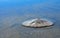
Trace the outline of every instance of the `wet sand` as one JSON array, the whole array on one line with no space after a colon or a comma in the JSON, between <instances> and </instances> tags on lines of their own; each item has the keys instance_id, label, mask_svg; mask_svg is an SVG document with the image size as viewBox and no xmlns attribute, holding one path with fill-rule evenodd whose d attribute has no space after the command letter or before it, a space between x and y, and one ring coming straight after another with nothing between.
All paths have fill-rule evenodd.
<instances>
[{"instance_id":1,"label":"wet sand","mask_svg":"<svg viewBox=\"0 0 60 38\"><path fill-rule=\"evenodd\" d=\"M60 1L53 1L51 0L46 2L42 3L44 2L40 3L36 3L30 4L29 2L29 5L27 4L23 6L24 5L20 6L15 6L5 8L7 7L5 7L0 9L1 10L0 13L0 38L60 38L60 6L59 8L60 4L59 6L60 3L56 3ZM33 18L37 18L35 17L40 17L47 18L51 20L51 18L53 22L54 20L55 24L54 25L50 27L40 28L30 28L22 26L21 23L26 20ZM37 2L38 2L38 1L37 0Z\"/></svg>"}]
</instances>

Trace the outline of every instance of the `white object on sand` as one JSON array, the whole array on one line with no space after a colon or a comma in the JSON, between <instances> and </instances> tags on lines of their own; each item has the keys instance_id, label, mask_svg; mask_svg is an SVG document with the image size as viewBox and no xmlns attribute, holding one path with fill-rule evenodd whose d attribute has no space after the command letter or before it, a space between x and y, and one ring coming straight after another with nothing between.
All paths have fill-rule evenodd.
<instances>
[{"instance_id":1,"label":"white object on sand","mask_svg":"<svg viewBox=\"0 0 60 38\"><path fill-rule=\"evenodd\" d=\"M40 27L49 26L53 25L53 22L49 20L45 19L41 19L35 18L37 19L28 20L22 23L22 25L32 27Z\"/></svg>"}]
</instances>

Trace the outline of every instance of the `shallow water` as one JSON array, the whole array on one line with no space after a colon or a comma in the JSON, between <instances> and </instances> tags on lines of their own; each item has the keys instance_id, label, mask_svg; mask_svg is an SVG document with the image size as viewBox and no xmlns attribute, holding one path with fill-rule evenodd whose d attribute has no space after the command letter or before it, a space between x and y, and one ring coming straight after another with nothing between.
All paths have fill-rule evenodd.
<instances>
[{"instance_id":1,"label":"shallow water","mask_svg":"<svg viewBox=\"0 0 60 38\"><path fill-rule=\"evenodd\" d=\"M16 1L9 0L3 1L5 0L1 1L0 2L0 38L60 38L60 0L32 0L34 1L30 0L19 0L21 1L17 0L18 1L14 0ZM32 18L36 18L37 16L38 18L41 17L46 18L51 20L52 18L52 22L53 20L55 24L54 25L54 26L43 28L32 28L24 27L20 24L24 21Z\"/></svg>"}]
</instances>

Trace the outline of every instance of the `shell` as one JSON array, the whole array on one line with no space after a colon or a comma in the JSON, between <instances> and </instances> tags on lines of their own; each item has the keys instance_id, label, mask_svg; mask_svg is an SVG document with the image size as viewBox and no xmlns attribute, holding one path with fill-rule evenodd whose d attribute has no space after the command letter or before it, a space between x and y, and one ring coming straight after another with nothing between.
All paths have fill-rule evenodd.
<instances>
[{"instance_id":1,"label":"shell","mask_svg":"<svg viewBox=\"0 0 60 38\"><path fill-rule=\"evenodd\" d=\"M30 27L41 27L48 26L52 26L53 24L53 22L49 20L45 19L41 19L35 18L37 19L28 20L23 22L22 25Z\"/></svg>"}]
</instances>

